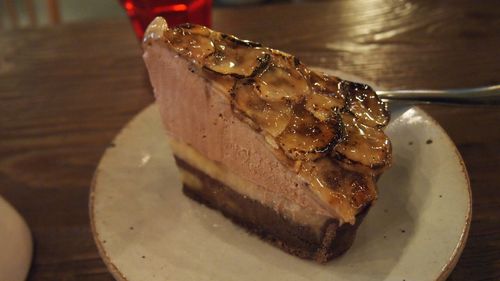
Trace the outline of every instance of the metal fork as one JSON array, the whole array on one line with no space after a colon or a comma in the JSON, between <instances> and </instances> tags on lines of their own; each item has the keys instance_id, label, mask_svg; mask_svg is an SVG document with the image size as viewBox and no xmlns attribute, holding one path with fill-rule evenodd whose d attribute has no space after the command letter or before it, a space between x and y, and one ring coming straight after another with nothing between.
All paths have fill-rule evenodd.
<instances>
[{"instance_id":1,"label":"metal fork","mask_svg":"<svg viewBox=\"0 0 500 281\"><path fill-rule=\"evenodd\" d=\"M457 104L472 104L476 105L480 104L485 105L500 105L500 84L491 86L472 88L453 89L441 90L376 90L377 94L383 101L394 101L418 103L434 103Z\"/></svg>"}]
</instances>

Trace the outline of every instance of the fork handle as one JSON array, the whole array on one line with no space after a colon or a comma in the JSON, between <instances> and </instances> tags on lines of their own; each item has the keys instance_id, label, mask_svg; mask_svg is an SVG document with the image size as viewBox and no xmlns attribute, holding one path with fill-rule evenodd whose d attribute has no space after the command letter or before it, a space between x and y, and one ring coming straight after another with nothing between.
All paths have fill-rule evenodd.
<instances>
[{"instance_id":1,"label":"fork handle","mask_svg":"<svg viewBox=\"0 0 500 281\"><path fill-rule=\"evenodd\" d=\"M377 91L378 96L383 100L398 101L408 101L420 103L435 103L458 104L475 104L500 105L500 84L491 86L472 88L440 90L381 90Z\"/></svg>"}]
</instances>

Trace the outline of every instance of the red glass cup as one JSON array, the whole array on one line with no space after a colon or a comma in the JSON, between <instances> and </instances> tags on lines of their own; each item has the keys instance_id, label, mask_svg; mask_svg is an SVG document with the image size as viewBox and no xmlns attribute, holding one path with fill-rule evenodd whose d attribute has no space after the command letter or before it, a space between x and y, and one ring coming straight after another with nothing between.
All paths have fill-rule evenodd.
<instances>
[{"instance_id":1,"label":"red glass cup","mask_svg":"<svg viewBox=\"0 0 500 281\"><path fill-rule=\"evenodd\" d=\"M129 17L137 37L141 40L148 25L156 16L163 16L167 21L170 27L187 22L204 25L210 27L211 25L211 14L212 0L120 0Z\"/></svg>"}]
</instances>

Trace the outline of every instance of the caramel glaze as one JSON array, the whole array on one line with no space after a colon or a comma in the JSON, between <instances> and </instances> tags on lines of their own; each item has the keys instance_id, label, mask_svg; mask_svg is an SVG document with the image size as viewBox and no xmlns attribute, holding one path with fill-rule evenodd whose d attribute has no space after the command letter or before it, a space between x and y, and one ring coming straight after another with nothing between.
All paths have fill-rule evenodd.
<instances>
[{"instance_id":1,"label":"caramel glaze","mask_svg":"<svg viewBox=\"0 0 500 281\"><path fill-rule=\"evenodd\" d=\"M308 182L311 189L321 202L329 208L341 223L347 222L353 224L357 212L377 198L375 183L376 179L391 163L391 143L382 130L390 120L386 106L369 86L351 82L310 70L294 56L262 46L258 43L239 39L233 36L220 33L198 25L186 24L172 29L165 29L163 39L167 46L182 57L192 62L191 71L203 76L210 82L221 88L229 100L236 115L265 137L280 161L290 166Z\"/></svg>"}]
</instances>

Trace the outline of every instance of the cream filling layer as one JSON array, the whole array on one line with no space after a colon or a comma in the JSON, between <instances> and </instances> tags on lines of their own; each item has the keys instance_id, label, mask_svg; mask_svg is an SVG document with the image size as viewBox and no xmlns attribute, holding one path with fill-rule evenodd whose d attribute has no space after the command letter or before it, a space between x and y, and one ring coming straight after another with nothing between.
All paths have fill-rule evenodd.
<instances>
[{"instance_id":1,"label":"cream filling layer","mask_svg":"<svg viewBox=\"0 0 500 281\"><path fill-rule=\"evenodd\" d=\"M224 184L238 193L251 199L255 200L268 207L270 207L286 218L301 225L308 226L317 231L317 236L321 235L321 228L329 218L319 214L311 210L305 209L296 203L289 200L285 200L278 194L269 192L255 184L238 176L233 173L223 165L209 159L202 155L192 147L169 136L169 141L172 149L175 155L190 165L206 174L212 178ZM182 180L187 184L195 184L194 188L201 186L201 181L193 174L181 169Z\"/></svg>"}]
</instances>

